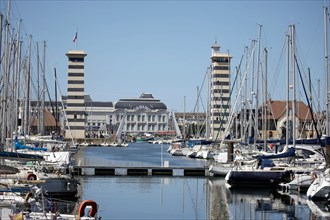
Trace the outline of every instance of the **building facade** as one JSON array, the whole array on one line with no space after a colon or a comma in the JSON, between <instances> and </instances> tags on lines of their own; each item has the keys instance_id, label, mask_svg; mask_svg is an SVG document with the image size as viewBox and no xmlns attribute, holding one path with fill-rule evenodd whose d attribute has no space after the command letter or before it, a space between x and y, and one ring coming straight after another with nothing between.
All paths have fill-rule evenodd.
<instances>
[{"instance_id":1,"label":"building facade","mask_svg":"<svg viewBox=\"0 0 330 220\"><path fill-rule=\"evenodd\" d=\"M66 55L68 58L68 79L66 111L67 122L65 126L66 130L65 134L65 138L70 139L81 139L85 138L85 126L86 118L84 92L84 59L87 54L80 50L67 51Z\"/></svg>"},{"instance_id":2,"label":"building facade","mask_svg":"<svg viewBox=\"0 0 330 220\"><path fill-rule=\"evenodd\" d=\"M91 100L89 96L85 96L87 118L86 125L86 133L87 137L110 137L115 135L118 130L121 123L123 123L122 132L127 134L136 133L149 133L153 134L159 132L168 131L169 114L166 105L159 100L154 98L151 93L144 93L138 98L128 98L120 99L114 103L110 102L95 102Z\"/></svg>"},{"instance_id":3,"label":"building facade","mask_svg":"<svg viewBox=\"0 0 330 220\"><path fill-rule=\"evenodd\" d=\"M211 92L210 115L210 136L215 140L224 138L228 122L228 118L230 114L230 62L231 58L228 53L220 53L220 47L216 42L212 45L211 66Z\"/></svg>"},{"instance_id":4,"label":"building facade","mask_svg":"<svg viewBox=\"0 0 330 220\"><path fill-rule=\"evenodd\" d=\"M112 115L110 115L110 123L116 127L118 127L121 121L124 120L123 132L130 133L155 133L161 131L168 131L168 122L169 114L166 105L159 100L154 98L151 93L143 93L139 98L125 99L121 99L114 104L114 111Z\"/></svg>"}]
</instances>

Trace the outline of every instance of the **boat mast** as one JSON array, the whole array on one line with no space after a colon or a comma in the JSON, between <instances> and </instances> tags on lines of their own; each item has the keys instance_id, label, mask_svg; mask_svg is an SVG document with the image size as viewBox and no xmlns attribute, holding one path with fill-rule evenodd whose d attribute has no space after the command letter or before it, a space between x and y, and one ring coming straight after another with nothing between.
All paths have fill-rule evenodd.
<instances>
[{"instance_id":1,"label":"boat mast","mask_svg":"<svg viewBox=\"0 0 330 220\"><path fill-rule=\"evenodd\" d=\"M41 135L45 135L45 125L44 121L45 103L45 70L45 61L46 45L46 41L44 41L43 54L42 74L42 85L41 102L41 109L40 114L41 112L40 119L41 125L40 129Z\"/></svg>"},{"instance_id":2,"label":"boat mast","mask_svg":"<svg viewBox=\"0 0 330 220\"><path fill-rule=\"evenodd\" d=\"M325 59L325 69L326 87L326 136L329 137L330 130L329 125L330 127L329 118L329 85L328 66L328 40L327 42L328 34L327 28L328 12L328 8L326 7L324 7L324 34L325 42L324 40L325 47L324 45Z\"/></svg>"},{"instance_id":3,"label":"boat mast","mask_svg":"<svg viewBox=\"0 0 330 220\"><path fill-rule=\"evenodd\" d=\"M37 41L36 46L36 53L37 58L36 62L37 70L37 102L36 106L37 112L38 126L37 124L38 130L39 135L41 132L41 109L40 102L41 98L40 91L40 62L39 49L39 45Z\"/></svg>"},{"instance_id":4,"label":"boat mast","mask_svg":"<svg viewBox=\"0 0 330 220\"><path fill-rule=\"evenodd\" d=\"M290 123L289 116L289 109L290 89L290 70L289 65L290 55L290 37L287 33L286 37L287 43L286 53L287 51L287 59L286 64L287 68L286 81L287 85L286 86L287 90L286 107L286 144L288 147L289 141L289 121Z\"/></svg>"},{"instance_id":5,"label":"boat mast","mask_svg":"<svg viewBox=\"0 0 330 220\"><path fill-rule=\"evenodd\" d=\"M290 27L291 31L291 57L292 83L293 94L292 95L292 131L293 147L295 147L296 137L296 96L296 86L295 67L295 29L295 25L291 25Z\"/></svg>"},{"instance_id":6,"label":"boat mast","mask_svg":"<svg viewBox=\"0 0 330 220\"><path fill-rule=\"evenodd\" d=\"M207 67L207 73L206 71L207 77L207 92L208 90L207 95L207 102L206 119L206 124L205 128L206 134L206 138L209 139L210 137L210 103L211 97L210 99L211 90L210 92L211 86L211 78L210 67Z\"/></svg>"},{"instance_id":7,"label":"boat mast","mask_svg":"<svg viewBox=\"0 0 330 220\"><path fill-rule=\"evenodd\" d=\"M248 136L246 135L247 131L246 128L248 127L247 120L247 108L248 100L247 95L248 91L247 86L248 85L247 80L247 75L248 74L244 74L244 90L245 88L244 95L244 121L243 126L241 126L244 130L242 134L244 134L244 143L247 143L247 138ZM247 46L246 45L245 50L246 57L245 60L246 60L245 64L245 68L244 73L246 73L248 70L248 63L249 57L248 50L249 50Z\"/></svg>"},{"instance_id":8,"label":"boat mast","mask_svg":"<svg viewBox=\"0 0 330 220\"><path fill-rule=\"evenodd\" d=\"M29 128L29 111L30 93L30 69L31 71L30 63L31 49L32 35L30 35L29 38L28 58L27 62L26 73L26 81L25 99L24 124L24 146L26 143L26 137L29 133L28 130L29 132L28 126Z\"/></svg>"},{"instance_id":9,"label":"boat mast","mask_svg":"<svg viewBox=\"0 0 330 220\"><path fill-rule=\"evenodd\" d=\"M13 117L13 128L16 138L18 135L18 124L19 104L19 91L20 85L19 87L20 82L21 62L21 49L20 34L21 18L19 21L18 28L16 44L16 59L15 75L13 85L13 98L14 102Z\"/></svg>"},{"instance_id":10,"label":"boat mast","mask_svg":"<svg viewBox=\"0 0 330 220\"><path fill-rule=\"evenodd\" d=\"M255 131L254 140L254 144L256 144L256 140L259 135L258 122L258 103L259 105L258 101L259 97L258 98L259 88L259 83L260 65L260 53L261 35L261 31L262 25L259 24L258 42L258 47L257 64L256 82L255 99L256 99L255 110Z\"/></svg>"},{"instance_id":11,"label":"boat mast","mask_svg":"<svg viewBox=\"0 0 330 220\"><path fill-rule=\"evenodd\" d=\"M250 108L249 117L249 138L254 138L255 137L255 133L252 137L252 126L256 124L253 123L253 119L252 117L253 113L252 108L253 110L253 103L254 97L253 97L255 93L254 90L254 56L255 58L254 53L253 51L252 56L252 68L251 87L251 94L250 105L249 110ZM252 48L254 52L255 46L255 40L252 40ZM249 141L250 143L250 140Z\"/></svg>"},{"instance_id":12,"label":"boat mast","mask_svg":"<svg viewBox=\"0 0 330 220\"><path fill-rule=\"evenodd\" d=\"M55 106L56 104L55 109L55 122L56 124L55 135L58 136L60 135L58 123L58 107L57 92L57 81L56 68L54 68L55 85Z\"/></svg>"},{"instance_id":13,"label":"boat mast","mask_svg":"<svg viewBox=\"0 0 330 220\"><path fill-rule=\"evenodd\" d=\"M186 136L186 130L185 117L185 113L186 109L185 111L186 105L186 96L184 96L184 105L183 120L183 138L185 142Z\"/></svg>"},{"instance_id":14,"label":"boat mast","mask_svg":"<svg viewBox=\"0 0 330 220\"><path fill-rule=\"evenodd\" d=\"M195 121L197 121L196 132L196 137L200 138L198 137L200 137L199 126L199 96L200 98L199 93L199 88L197 85L197 102L196 106L197 104L196 108L197 106L197 111L196 115L198 116L196 116L197 120Z\"/></svg>"},{"instance_id":15,"label":"boat mast","mask_svg":"<svg viewBox=\"0 0 330 220\"><path fill-rule=\"evenodd\" d=\"M311 109L313 109L313 103L312 92L312 88L311 77L310 68L308 68L308 72L309 84L309 93L310 95L309 100ZM314 137L314 131L313 126L311 127L312 133L312 137Z\"/></svg>"},{"instance_id":16,"label":"boat mast","mask_svg":"<svg viewBox=\"0 0 330 220\"><path fill-rule=\"evenodd\" d=\"M264 150L267 151L267 146L268 132L267 127L268 129L267 118L268 114L267 107L267 58L268 52L266 48L264 48L264 99L263 104L264 102L263 112L264 124L263 122L264 140Z\"/></svg>"},{"instance_id":17,"label":"boat mast","mask_svg":"<svg viewBox=\"0 0 330 220\"><path fill-rule=\"evenodd\" d=\"M9 28L10 22L9 24L10 14L10 8L11 4L10 0L8 2L7 12L7 16L5 20L6 24L5 31L5 48L4 53L3 74L3 91L1 95L2 103L2 128L1 143L5 145L5 141L7 133L7 105L8 100L7 99L8 95L9 69L9 50L10 52L9 45Z\"/></svg>"}]
</instances>

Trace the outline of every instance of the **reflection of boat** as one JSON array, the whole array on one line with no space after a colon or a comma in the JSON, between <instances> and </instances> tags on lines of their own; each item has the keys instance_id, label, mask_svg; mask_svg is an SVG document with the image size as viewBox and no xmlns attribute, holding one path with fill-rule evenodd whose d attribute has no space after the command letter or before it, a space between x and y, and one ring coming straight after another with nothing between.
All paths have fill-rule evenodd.
<instances>
[{"instance_id":1,"label":"reflection of boat","mask_svg":"<svg viewBox=\"0 0 330 220\"><path fill-rule=\"evenodd\" d=\"M298 194L284 194L279 192L275 189L267 188L259 188L256 190L251 190L251 188L239 187L230 187L229 191L231 195L229 200L230 204L230 209L233 210L231 214L234 217L230 219L311 219L311 213L307 204L307 199L306 195Z\"/></svg>"},{"instance_id":2,"label":"reflection of boat","mask_svg":"<svg viewBox=\"0 0 330 220\"><path fill-rule=\"evenodd\" d=\"M307 195L309 199L329 199L330 197L330 168L328 168L322 173L320 173L318 177L316 175L314 181L310 186L307 191Z\"/></svg>"},{"instance_id":3,"label":"reflection of boat","mask_svg":"<svg viewBox=\"0 0 330 220\"><path fill-rule=\"evenodd\" d=\"M37 212L37 211L28 212L22 211L18 213L14 213L13 210L7 209L6 212L7 216L9 215L10 219L27 219L25 220L31 219L35 219L44 220L48 219L59 220L74 220L78 219L85 220L92 220L101 219L101 218L98 214L98 204L95 202L91 200L86 200L82 202L81 202L79 206L77 214L60 214L58 211L58 207L54 205L54 208L48 212L42 211Z\"/></svg>"},{"instance_id":4,"label":"reflection of boat","mask_svg":"<svg viewBox=\"0 0 330 220\"><path fill-rule=\"evenodd\" d=\"M307 200L307 203L310 209L315 216L316 217L330 217L330 204L328 202L324 201L317 201Z\"/></svg>"},{"instance_id":5,"label":"reflection of boat","mask_svg":"<svg viewBox=\"0 0 330 220\"><path fill-rule=\"evenodd\" d=\"M299 174L297 173L293 175L293 180L288 183L281 183L280 185L284 191L296 190L303 191L307 191L313 181L310 173L305 173Z\"/></svg>"}]
</instances>

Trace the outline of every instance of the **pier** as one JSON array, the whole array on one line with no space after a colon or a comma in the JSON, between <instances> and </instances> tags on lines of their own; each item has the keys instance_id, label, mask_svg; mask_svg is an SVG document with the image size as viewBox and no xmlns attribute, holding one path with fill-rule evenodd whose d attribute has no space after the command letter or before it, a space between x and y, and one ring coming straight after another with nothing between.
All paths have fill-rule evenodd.
<instances>
[{"instance_id":1,"label":"pier","mask_svg":"<svg viewBox=\"0 0 330 220\"><path fill-rule=\"evenodd\" d=\"M213 173L209 172L207 167L160 167L162 166L156 167L125 167L95 166L73 166L73 174L80 176L187 176L202 177L213 176Z\"/></svg>"}]
</instances>

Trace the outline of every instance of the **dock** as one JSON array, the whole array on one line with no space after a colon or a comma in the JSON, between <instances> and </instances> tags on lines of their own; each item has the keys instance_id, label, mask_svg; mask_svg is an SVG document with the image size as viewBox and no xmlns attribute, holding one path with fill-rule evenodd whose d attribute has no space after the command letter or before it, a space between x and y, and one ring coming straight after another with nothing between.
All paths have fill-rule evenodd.
<instances>
[{"instance_id":1,"label":"dock","mask_svg":"<svg viewBox=\"0 0 330 220\"><path fill-rule=\"evenodd\" d=\"M156 167L125 167L95 166L73 166L73 174L79 176L183 176L187 177L189 176L198 177L202 177L213 176L213 173L209 172L207 167L160 167L162 166Z\"/></svg>"}]
</instances>

